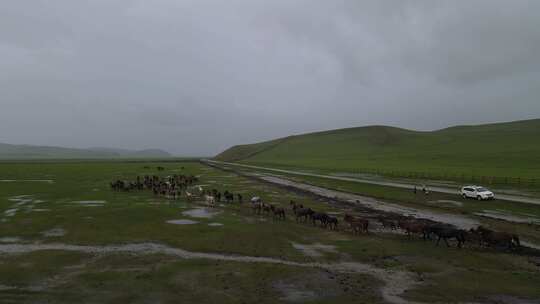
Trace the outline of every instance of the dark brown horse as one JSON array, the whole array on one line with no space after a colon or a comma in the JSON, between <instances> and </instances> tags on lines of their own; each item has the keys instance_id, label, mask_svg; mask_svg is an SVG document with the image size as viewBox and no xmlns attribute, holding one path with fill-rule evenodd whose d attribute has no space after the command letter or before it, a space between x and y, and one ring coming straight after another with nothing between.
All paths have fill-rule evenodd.
<instances>
[{"instance_id":1,"label":"dark brown horse","mask_svg":"<svg viewBox=\"0 0 540 304\"><path fill-rule=\"evenodd\" d=\"M314 226L316 226L316 222L319 221L321 225L321 226L326 227L327 225L328 219L328 215L325 213L321 213L315 212L317 213L313 213L310 217Z\"/></svg>"},{"instance_id":2,"label":"dark brown horse","mask_svg":"<svg viewBox=\"0 0 540 304\"><path fill-rule=\"evenodd\" d=\"M272 210L274 217L274 219L283 220L287 219L286 218L286 213L284 208L278 207L274 207L272 204L271 209Z\"/></svg>"},{"instance_id":3,"label":"dark brown horse","mask_svg":"<svg viewBox=\"0 0 540 304\"><path fill-rule=\"evenodd\" d=\"M405 231L408 237L411 238L413 234L422 234L422 238L426 241L427 235L426 230L427 226L426 224L421 222L415 221L400 221L399 223L398 221L398 226Z\"/></svg>"},{"instance_id":4,"label":"dark brown horse","mask_svg":"<svg viewBox=\"0 0 540 304\"><path fill-rule=\"evenodd\" d=\"M352 216L348 214L344 214L344 221L347 222L352 229L354 234L358 234L363 232L367 234L369 234L369 229L368 231L369 224L369 220Z\"/></svg>"},{"instance_id":5,"label":"dark brown horse","mask_svg":"<svg viewBox=\"0 0 540 304\"><path fill-rule=\"evenodd\" d=\"M455 238L458 242L457 247L461 248L465 242L465 236L466 232L464 230L445 227L447 228L438 229L433 232L438 238L436 244L436 246L438 246L441 239L443 239L448 247L450 247L448 240L449 239Z\"/></svg>"},{"instance_id":6,"label":"dark brown horse","mask_svg":"<svg viewBox=\"0 0 540 304\"><path fill-rule=\"evenodd\" d=\"M335 230L338 228L338 219L336 217L328 216L327 220L328 226L330 229Z\"/></svg>"},{"instance_id":7,"label":"dark brown horse","mask_svg":"<svg viewBox=\"0 0 540 304\"><path fill-rule=\"evenodd\" d=\"M306 222L308 217L309 217L315 212L310 208L306 208L308 209L301 208L303 209L297 209L295 214L297 223L300 218L303 218L303 221Z\"/></svg>"},{"instance_id":8,"label":"dark brown horse","mask_svg":"<svg viewBox=\"0 0 540 304\"><path fill-rule=\"evenodd\" d=\"M511 249L516 247L520 247L520 241L517 235L504 232L499 232L491 230L481 226L479 226L476 231L478 233L481 235L482 243L491 246L495 246L506 245L507 249Z\"/></svg>"}]
</instances>

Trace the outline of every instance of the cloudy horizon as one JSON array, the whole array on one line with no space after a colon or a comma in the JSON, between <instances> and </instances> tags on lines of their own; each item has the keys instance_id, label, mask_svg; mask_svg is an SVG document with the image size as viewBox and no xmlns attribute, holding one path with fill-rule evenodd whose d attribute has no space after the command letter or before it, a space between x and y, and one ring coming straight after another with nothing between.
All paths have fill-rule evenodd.
<instances>
[{"instance_id":1,"label":"cloudy horizon","mask_svg":"<svg viewBox=\"0 0 540 304\"><path fill-rule=\"evenodd\" d=\"M233 145L256 142L306 132L369 125L388 125L418 130L433 130L455 125L520 120L540 117L540 17L539 1L360 1L257 0L147 1L137 0L37 1L5 1L0 4L0 143L76 147L109 147L133 149L160 148L177 155L213 155Z\"/></svg>"}]
</instances>

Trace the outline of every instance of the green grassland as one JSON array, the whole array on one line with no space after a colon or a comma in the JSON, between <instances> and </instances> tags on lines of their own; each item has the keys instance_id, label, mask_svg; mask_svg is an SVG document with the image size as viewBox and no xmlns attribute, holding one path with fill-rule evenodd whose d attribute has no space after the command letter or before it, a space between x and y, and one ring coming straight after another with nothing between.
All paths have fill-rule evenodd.
<instances>
[{"instance_id":1,"label":"green grassland","mask_svg":"<svg viewBox=\"0 0 540 304\"><path fill-rule=\"evenodd\" d=\"M239 161L244 163L284 168L296 168L320 170L324 172L339 172L378 171L389 173L393 172L406 175L410 172L419 172L439 176L489 176L532 179L540 177L540 119L473 126L458 126L431 132L422 132L383 126L374 126L336 130L288 137L268 142L233 147L216 156L217 161Z\"/></svg>"},{"instance_id":2,"label":"green grassland","mask_svg":"<svg viewBox=\"0 0 540 304\"><path fill-rule=\"evenodd\" d=\"M12 244L59 244L105 246L150 242L195 252L220 253L228 255L269 257L303 263L360 262L395 271L406 271L414 274L418 284L403 295L405 299L433 302L472 301L492 301L493 297L506 295L522 299L540 299L540 268L530 261L533 257L485 249L469 248L463 249L436 247L433 243L389 233L354 236L346 231L331 231L295 222L289 214L287 221L277 222L266 216L255 216L248 206L236 204L216 207L218 214L212 219L193 219L200 223L192 225L173 225L165 222L174 219L190 219L181 212L201 206L199 201L187 202L184 198L174 201L145 192L112 192L107 184L114 179L134 179L135 175L157 174L156 165L167 168L159 175L192 174L200 176L200 183L206 187L243 193L245 200L257 194L266 201L285 206L292 199L317 210L343 212L342 207L193 162L95 162L21 163L0 163L0 180L17 180L0 183L0 246ZM56 303L146 303L150 302L171 303L273 303L287 300L287 289L316 296L302 299L308 303L383 303L378 290L385 283L369 274L333 273L314 267L304 267L259 263L246 263L205 259L185 259L163 254L97 254L60 250L47 250L16 254L0 253L0 302L11 303L51 302ZM292 243L308 245L317 243L335 246L336 250L317 257L307 255L293 247ZM34 201L17 206L12 198L26 194ZM47 237L43 232L61 228L66 233ZM78 201L106 201L102 206L86 206ZM7 217L6 212L15 208L15 215ZM213 222L224 224L218 227L206 225ZM54 182L31 182L26 180L50 180Z\"/></svg>"}]
</instances>

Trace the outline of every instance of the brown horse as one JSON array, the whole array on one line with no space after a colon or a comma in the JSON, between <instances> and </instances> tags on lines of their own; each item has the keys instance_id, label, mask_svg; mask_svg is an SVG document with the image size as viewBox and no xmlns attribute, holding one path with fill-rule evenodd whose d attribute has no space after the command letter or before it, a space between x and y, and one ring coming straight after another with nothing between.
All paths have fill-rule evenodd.
<instances>
[{"instance_id":1,"label":"brown horse","mask_svg":"<svg viewBox=\"0 0 540 304\"><path fill-rule=\"evenodd\" d=\"M352 216L348 214L345 214L344 219L345 223L346 221L352 229L354 234L358 234L364 232L369 235L369 229L368 231L369 224L369 220Z\"/></svg>"},{"instance_id":2,"label":"brown horse","mask_svg":"<svg viewBox=\"0 0 540 304\"><path fill-rule=\"evenodd\" d=\"M412 238L412 234L422 234L422 237L425 241L427 236L426 231L427 225L423 223L415 221L400 221L399 223L398 221L398 226L405 231L410 240L411 236Z\"/></svg>"},{"instance_id":3,"label":"brown horse","mask_svg":"<svg viewBox=\"0 0 540 304\"><path fill-rule=\"evenodd\" d=\"M274 207L272 204L271 207L270 207L273 213L274 217L274 219L283 220L287 219L286 218L286 213L284 208L278 207Z\"/></svg>"},{"instance_id":4,"label":"brown horse","mask_svg":"<svg viewBox=\"0 0 540 304\"><path fill-rule=\"evenodd\" d=\"M489 246L506 245L507 249L511 249L516 247L520 247L520 241L518 236L514 234L510 234L505 232L499 232L495 231L479 226L476 231L480 234L482 242L483 243Z\"/></svg>"}]
</instances>

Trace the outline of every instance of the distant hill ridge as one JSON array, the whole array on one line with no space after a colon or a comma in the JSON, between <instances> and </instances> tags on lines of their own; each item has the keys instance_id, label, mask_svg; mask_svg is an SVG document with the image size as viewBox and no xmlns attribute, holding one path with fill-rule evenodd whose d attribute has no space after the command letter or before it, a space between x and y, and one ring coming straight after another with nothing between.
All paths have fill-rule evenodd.
<instances>
[{"instance_id":1,"label":"distant hill ridge","mask_svg":"<svg viewBox=\"0 0 540 304\"><path fill-rule=\"evenodd\" d=\"M369 126L332 130L291 136L259 143L234 146L216 156L215 160L230 161L284 167L308 168L349 172L364 169L379 169L387 171L406 171L508 176L540 178L540 119L466 126L456 126L434 131L417 131L387 126Z\"/></svg>"},{"instance_id":2,"label":"distant hill ridge","mask_svg":"<svg viewBox=\"0 0 540 304\"><path fill-rule=\"evenodd\" d=\"M86 149L70 148L51 146L21 145L15 145L3 143L0 143L0 159L8 160L11 159L65 159L78 159L123 158L144 158L167 157L172 157L169 153L165 151L157 149L133 150L109 148L90 148Z\"/></svg>"}]
</instances>

